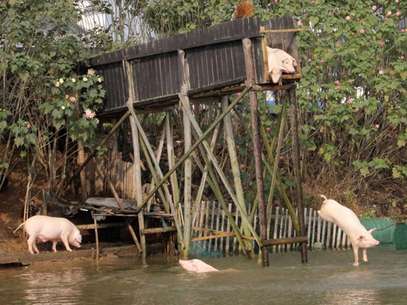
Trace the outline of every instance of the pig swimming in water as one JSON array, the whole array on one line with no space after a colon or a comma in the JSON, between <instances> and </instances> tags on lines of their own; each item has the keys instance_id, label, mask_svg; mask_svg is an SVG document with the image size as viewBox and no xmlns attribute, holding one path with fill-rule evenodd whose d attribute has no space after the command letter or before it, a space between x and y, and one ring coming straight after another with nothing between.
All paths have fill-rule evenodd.
<instances>
[{"instance_id":1,"label":"pig swimming in water","mask_svg":"<svg viewBox=\"0 0 407 305\"><path fill-rule=\"evenodd\" d=\"M320 210L318 212L321 218L327 221L332 222L339 226L349 237L352 245L354 256L354 266L359 266L359 248L363 249L363 261L368 262L367 252L367 248L373 247L379 245L379 241L373 238L372 233L375 229L366 230L354 212L348 208L340 204L336 201L332 199L327 199L325 195L320 195L324 200Z\"/></svg>"},{"instance_id":2,"label":"pig swimming in water","mask_svg":"<svg viewBox=\"0 0 407 305\"><path fill-rule=\"evenodd\" d=\"M192 272L200 273L213 272L219 271L219 270L213 267L198 259L184 260L179 259L179 264L186 270Z\"/></svg>"},{"instance_id":3,"label":"pig swimming in water","mask_svg":"<svg viewBox=\"0 0 407 305\"><path fill-rule=\"evenodd\" d=\"M52 241L52 249L55 253L58 241L62 241L67 251L72 251L70 245L80 248L80 244L82 240L80 232L74 224L65 218L44 216L42 215L37 215L29 218L14 231L17 231L22 225L29 237L27 241L28 249L31 254L40 253L36 245L36 241L43 242Z\"/></svg>"}]
</instances>

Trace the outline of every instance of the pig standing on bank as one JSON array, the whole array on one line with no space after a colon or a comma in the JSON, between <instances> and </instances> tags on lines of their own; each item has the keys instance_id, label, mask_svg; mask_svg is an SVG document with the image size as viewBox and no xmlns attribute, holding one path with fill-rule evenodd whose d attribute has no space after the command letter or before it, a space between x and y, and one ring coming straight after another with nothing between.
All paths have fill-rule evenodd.
<instances>
[{"instance_id":1,"label":"pig standing on bank","mask_svg":"<svg viewBox=\"0 0 407 305\"><path fill-rule=\"evenodd\" d=\"M359 266L359 248L363 249L363 261L368 262L367 252L367 248L373 247L379 245L379 241L373 238L372 233L375 229L366 230L354 212L348 208L340 204L336 201L332 199L328 199L323 195L320 196L324 199L321 208L318 212L321 218L327 221L335 223L338 226L347 234L351 242L354 254L354 266Z\"/></svg>"},{"instance_id":2,"label":"pig standing on bank","mask_svg":"<svg viewBox=\"0 0 407 305\"><path fill-rule=\"evenodd\" d=\"M180 258L179 263L185 270L192 272L201 273L220 271L219 270L213 267L198 259L185 260L181 260Z\"/></svg>"},{"instance_id":3,"label":"pig standing on bank","mask_svg":"<svg viewBox=\"0 0 407 305\"><path fill-rule=\"evenodd\" d=\"M17 231L22 225L29 237L27 241L28 249L31 254L39 253L36 243L37 241L43 243L48 241L52 241L52 249L55 253L58 241L62 241L67 251L72 251L70 245L80 248L80 245L82 240L80 232L74 224L65 218L44 216L42 215L37 215L29 218L14 231Z\"/></svg>"}]
</instances>

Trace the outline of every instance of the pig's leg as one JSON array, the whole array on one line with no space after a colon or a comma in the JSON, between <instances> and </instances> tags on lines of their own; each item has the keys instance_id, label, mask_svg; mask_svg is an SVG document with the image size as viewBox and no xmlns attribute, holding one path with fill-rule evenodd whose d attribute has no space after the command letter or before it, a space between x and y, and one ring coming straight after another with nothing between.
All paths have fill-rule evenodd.
<instances>
[{"instance_id":1,"label":"pig's leg","mask_svg":"<svg viewBox=\"0 0 407 305\"><path fill-rule=\"evenodd\" d=\"M367 249L363 249L363 260L364 262L368 262L367 251Z\"/></svg>"},{"instance_id":2,"label":"pig's leg","mask_svg":"<svg viewBox=\"0 0 407 305\"><path fill-rule=\"evenodd\" d=\"M28 249L31 254L39 253L38 252L38 250L35 243L36 237L37 236L33 235L31 237L30 235L27 241Z\"/></svg>"},{"instance_id":3,"label":"pig's leg","mask_svg":"<svg viewBox=\"0 0 407 305\"><path fill-rule=\"evenodd\" d=\"M65 234L62 234L61 239L67 251L72 252L72 250L69 245L68 238L69 237Z\"/></svg>"},{"instance_id":4,"label":"pig's leg","mask_svg":"<svg viewBox=\"0 0 407 305\"><path fill-rule=\"evenodd\" d=\"M359 266L359 261L358 256L359 248L356 246L352 246L353 248L354 257L354 261L353 265L355 266Z\"/></svg>"},{"instance_id":5,"label":"pig's leg","mask_svg":"<svg viewBox=\"0 0 407 305\"><path fill-rule=\"evenodd\" d=\"M57 247L57 241L53 241L52 244L52 250L53 252L57 252L56 245Z\"/></svg>"}]
</instances>

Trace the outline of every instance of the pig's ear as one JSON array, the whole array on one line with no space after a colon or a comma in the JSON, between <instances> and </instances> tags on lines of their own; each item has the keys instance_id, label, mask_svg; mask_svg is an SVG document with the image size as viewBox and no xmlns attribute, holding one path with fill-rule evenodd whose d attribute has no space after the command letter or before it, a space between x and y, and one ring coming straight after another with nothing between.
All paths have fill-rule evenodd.
<instances>
[{"instance_id":1,"label":"pig's ear","mask_svg":"<svg viewBox=\"0 0 407 305\"><path fill-rule=\"evenodd\" d=\"M371 228L373 229L369 229L368 232L371 233L375 231L377 229L375 228Z\"/></svg>"}]
</instances>

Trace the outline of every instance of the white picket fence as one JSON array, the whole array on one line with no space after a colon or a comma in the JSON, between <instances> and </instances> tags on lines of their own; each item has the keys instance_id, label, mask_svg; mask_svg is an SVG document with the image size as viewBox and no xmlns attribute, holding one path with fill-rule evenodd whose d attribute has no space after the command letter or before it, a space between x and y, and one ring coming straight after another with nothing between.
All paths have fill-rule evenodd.
<instances>
[{"instance_id":1,"label":"white picket fence","mask_svg":"<svg viewBox=\"0 0 407 305\"><path fill-rule=\"evenodd\" d=\"M229 254L238 253L239 247L237 238L235 237L229 220L218 202L210 202L204 201L198 208L194 214L193 223L193 242L196 247L207 253L220 253ZM346 249L350 247L350 241L344 232L337 226L320 218L316 210L309 208L305 208L304 212L306 229L308 240L308 244L310 248L319 248ZM268 218L267 231L267 239L273 239L295 237L296 233L287 209L279 207L275 207L272 212L272 216ZM271 252L282 252L297 249L298 244L271 246ZM241 222L240 214L238 210L232 209L232 204L228 204L228 208L230 213L237 219L237 223L240 228ZM253 221L256 231L259 232L259 223L257 215L255 215ZM253 245L256 245L253 239Z\"/></svg>"}]
</instances>

